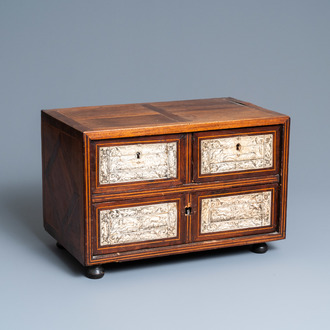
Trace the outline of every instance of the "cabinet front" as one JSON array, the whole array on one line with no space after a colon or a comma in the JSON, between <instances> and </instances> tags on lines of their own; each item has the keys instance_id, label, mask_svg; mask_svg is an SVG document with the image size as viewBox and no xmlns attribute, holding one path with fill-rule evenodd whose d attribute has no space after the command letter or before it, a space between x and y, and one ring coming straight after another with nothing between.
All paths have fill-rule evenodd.
<instances>
[{"instance_id":1,"label":"cabinet front","mask_svg":"<svg viewBox=\"0 0 330 330\"><path fill-rule=\"evenodd\" d=\"M93 192L98 193L104 191L124 191L128 189L133 190L150 187L150 185L162 187L181 184L184 180L185 144L185 135L167 135L141 138L113 140L92 143L92 186Z\"/></svg>"},{"instance_id":2,"label":"cabinet front","mask_svg":"<svg viewBox=\"0 0 330 330\"><path fill-rule=\"evenodd\" d=\"M212 181L257 176L261 176L275 174L279 173L279 157L280 135L278 126L268 126L270 127L252 128L207 132L203 132L194 134L194 148L193 155L195 167L193 175L194 181L199 182Z\"/></svg>"},{"instance_id":3,"label":"cabinet front","mask_svg":"<svg viewBox=\"0 0 330 330\"><path fill-rule=\"evenodd\" d=\"M209 191L193 193L193 208L197 210L194 212L192 220L193 236L196 241L216 239L271 232L276 230L277 196L277 185L269 185L260 187L249 187L230 189L218 191Z\"/></svg>"},{"instance_id":4,"label":"cabinet front","mask_svg":"<svg viewBox=\"0 0 330 330\"><path fill-rule=\"evenodd\" d=\"M96 254L112 253L115 251L123 251L140 249L145 248L178 244L183 242L186 234L185 227L182 222L185 221L184 212L184 204L182 195L168 196L159 200L152 198L147 198L98 204L94 206L93 213L93 229L94 245L93 249Z\"/></svg>"}]
</instances>

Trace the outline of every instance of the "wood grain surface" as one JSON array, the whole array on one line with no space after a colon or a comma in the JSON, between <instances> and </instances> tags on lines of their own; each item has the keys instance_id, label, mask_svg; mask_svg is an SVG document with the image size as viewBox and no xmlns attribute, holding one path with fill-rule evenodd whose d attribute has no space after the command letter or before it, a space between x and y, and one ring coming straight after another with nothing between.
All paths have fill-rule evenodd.
<instances>
[{"instance_id":1,"label":"wood grain surface","mask_svg":"<svg viewBox=\"0 0 330 330\"><path fill-rule=\"evenodd\" d=\"M92 107L84 107L44 110L46 114L54 118L65 126L70 127L77 132L73 134L85 133L92 139L98 139L166 134L172 134L186 132L194 132L208 130L277 124L283 124L288 117L279 113L265 109L231 98L214 98L212 99L204 99L169 102L143 103L137 104L115 105L111 105Z\"/></svg>"}]
</instances>

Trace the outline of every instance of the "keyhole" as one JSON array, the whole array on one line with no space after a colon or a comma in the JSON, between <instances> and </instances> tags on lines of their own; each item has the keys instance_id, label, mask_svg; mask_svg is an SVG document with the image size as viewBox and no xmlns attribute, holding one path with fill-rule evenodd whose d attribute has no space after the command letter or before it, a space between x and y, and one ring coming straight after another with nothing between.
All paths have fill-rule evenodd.
<instances>
[{"instance_id":1,"label":"keyhole","mask_svg":"<svg viewBox=\"0 0 330 330\"><path fill-rule=\"evenodd\" d=\"M186 207L185 210L185 215L190 216L191 214L191 207Z\"/></svg>"},{"instance_id":2,"label":"keyhole","mask_svg":"<svg viewBox=\"0 0 330 330\"><path fill-rule=\"evenodd\" d=\"M239 142L236 146L236 150L239 151L241 150L241 145Z\"/></svg>"},{"instance_id":3,"label":"keyhole","mask_svg":"<svg viewBox=\"0 0 330 330\"><path fill-rule=\"evenodd\" d=\"M136 153L136 158L139 159L140 159L141 155L141 153L139 152Z\"/></svg>"}]
</instances>

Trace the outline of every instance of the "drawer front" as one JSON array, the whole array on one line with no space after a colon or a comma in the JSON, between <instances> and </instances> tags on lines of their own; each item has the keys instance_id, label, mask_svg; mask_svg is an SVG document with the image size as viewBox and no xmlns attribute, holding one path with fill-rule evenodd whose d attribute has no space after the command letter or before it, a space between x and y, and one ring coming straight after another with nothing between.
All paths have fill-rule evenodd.
<instances>
[{"instance_id":1,"label":"drawer front","mask_svg":"<svg viewBox=\"0 0 330 330\"><path fill-rule=\"evenodd\" d=\"M100 147L99 152L99 185L111 184L127 182L131 182L151 180L170 179L177 177L177 142L169 142L165 143L135 144L118 146Z\"/></svg>"},{"instance_id":2,"label":"drawer front","mask_svg":"<svg viewBox=\"0 0 330 330\"><path fill-rule=\"evenodd\" d=\"M265 188L246 188L239 190L235 189L229 192L206 192L194 194L194 202L197 210L194 221L195 225L194 231L194 235L197 240L213 239L231 236L251 235L251 233L269 232L274 230L275 226L277 198L277 185L269 185Z\"/></svg>"},{"instance_id":3,"label":"drawer front","mask_svg":"<svg viewBox=\"0 0 330 330\"><path fill-rule=\"evenodd\" d=\"M218 197L204 198L201 201L201 219L201 234L234 230L258 227L269 226L271 223L271 215L272 195L272 191L262 191L264 192L251 193L236 195Z\"/></svg>"},{"instance_id":4,"label":"drawer front","mask_svg":"<svg viewBox=\"0 0 330 330\"><path fill-rule=\"evenodd\" d=\"M131 243L161 239L172 238L177 236L177 231L178 211L176 202L169 202L167 203L155 204L131 207L127 207L101 210L99 215L100 227L100 244L101 246Z\"/></svg>"},{"instance_id":5,"label":"drawer front","mask_svg":"<svg viewBox=\"0 0 330 330\"><path fill-rule=\"evenodd\" d=\"M98 142L92 143L92 153L94 156L92 162L92 171L91 175L93 192L100 192L109 190L111 192L118 191L137 190L141 188L146 188L151 185L162 187L184 183L184 175L185 151L186 147L184 135L170 135L168 136L163 136L129 139L121 139L110 141Z\"/></svg>"},{"instance_id":6,"label":"drawer front","mask_svg":"<svg viewBox=\"0 0 330 330\"><path fill-rule=\"evenodd\" d=\"M94 234L96 238L94 249L97 253L109 253L115 250L122 251L150 247L177 244L183 241L184 237L182 222L184 218L183 213L182 200L182 196L174 198L167 198L161 201L146 199L97 204L94 208L94 225L95 229Z\"/></svg>"},{"instance_id":7,"label":"drawer front","mask_svg":"<svg viewBox=\"0 0 330 330\"><path fill-rule=\"evenodd\" d=\"M239 171L251 170L269 168L273 166L273 134L264 134L262 135L238 136L233 137L209 139L205 139L201 141L200 149L201 155L201 174L212 174Z\"/></svg>"},{"instance_id":8,"label":"drawer front","mask_svg":"<svg viewBox=\"0 0 330 330\"><path fill-rule=\"evenodd\" d=\"M195 134L195 154L194 156L197 160L197 167L195 170L194 177L196 181L215 180L230 178L237 178L237 176L254 176L274 174L278 173L279 163L279 129L276 127L256 129L249 129L199 133Z\"/></svg>"}]
</instances>

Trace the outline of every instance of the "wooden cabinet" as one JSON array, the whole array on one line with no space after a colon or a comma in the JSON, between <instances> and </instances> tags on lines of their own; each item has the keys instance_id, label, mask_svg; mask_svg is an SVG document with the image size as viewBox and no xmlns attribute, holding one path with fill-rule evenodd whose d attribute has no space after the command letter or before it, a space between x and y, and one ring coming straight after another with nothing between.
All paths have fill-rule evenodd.
<instances>
[{"instance_id":1,"label":"wooden cabinet","mask_svg":"<svg viewBox=\"0 0 330 330\"><path fill-rule=\"evenodd\" d=\"M124 261L240 245L251 245L254 252L262 253L267 250L266 242L285 238L289 129L289 117L233 98L212 99L46 110L42 111L43 206L45 228L58 242L58 246L63 247L86 267L86 275L91 278L103 277L102 263Z\"/></svg>"}]
</instances>

